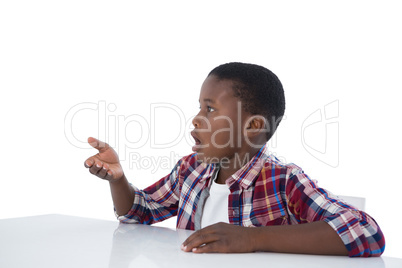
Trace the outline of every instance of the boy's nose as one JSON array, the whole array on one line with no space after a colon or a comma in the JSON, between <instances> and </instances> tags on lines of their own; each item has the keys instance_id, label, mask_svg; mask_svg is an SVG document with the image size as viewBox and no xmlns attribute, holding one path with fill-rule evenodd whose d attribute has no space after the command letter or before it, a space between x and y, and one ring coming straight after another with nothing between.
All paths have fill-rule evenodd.
<instances>
[{"instance_id":1,"label":"boy's nose","mask_svg":"<svg viewBox=\"0 0 402 268\"><path fill-rule=\"evenodd\" d=\"M195 128L199 128L200 126L198 119L199 116L197 115L192 121L192 123Z\"/></svg>"},{"instance_id":2,"label":"boy's nose","mask_svg":"<svg viewBox=\"0 0 402 268\"><path fill-rule=\"evenodd\" d=\"M205 121L205 117L201 116L202 115L197 115L197 117L196 115L192 121L192 125L193 124L195 128L201 128L202 124L202 123L200 122Z\"/></svg>"}]
</instances>

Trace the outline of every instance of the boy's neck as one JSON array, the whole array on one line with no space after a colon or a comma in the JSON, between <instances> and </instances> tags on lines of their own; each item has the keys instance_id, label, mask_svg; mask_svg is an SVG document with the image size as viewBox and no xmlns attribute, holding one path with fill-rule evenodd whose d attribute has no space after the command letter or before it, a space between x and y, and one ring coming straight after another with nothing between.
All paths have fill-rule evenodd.
<instances>
[{"instance_id":1,"label":"boy's neck","mask_svg":"<svg viewBox=\"0 0 402 268\"><path fill-rule=\"evenodd\" d=\"M217 176L216 183L221 184L225 184L226 180L227 179L237 171L232 172L234 171L227 169L220 169L218 174Z\"/></svg>"},{"instance_id":2,"label":"boy's neck","mask_svg":"<svg viewBox=\"0 0 402 268\"><path fill-rule=\"evenodd\" d=\"M242 163L246 164L247 163L257 154L260 149L252 149L245 153L240 153L239 151L237 159L235 157L231 158L229 163L225 163L225 165L222 165L217 176L216 183L221 184L225 184L226 180L232 175L236 173L238 170L242 168L242 166L239 166L239 159L240 159ZM243 161L246 160L248 161Z\"/></svg>"}]
</instances>

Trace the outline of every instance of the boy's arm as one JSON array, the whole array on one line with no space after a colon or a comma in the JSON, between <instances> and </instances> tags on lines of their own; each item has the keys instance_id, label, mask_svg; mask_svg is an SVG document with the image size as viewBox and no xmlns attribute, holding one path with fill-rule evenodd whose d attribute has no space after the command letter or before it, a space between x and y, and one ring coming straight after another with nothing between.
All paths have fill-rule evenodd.
<instances>
[{"instance_id":1,"label":"boy's arm","mask_svg":"<svg viewBox=\"0 0 402 268\"><path fill-rule=\"evenodd\" d=\"M143 190L140 190L136 187L132 185L128 185L133 192L134 198L127 213L121 214L116 210L116 215L121 222L128 223L134 223L151 224L162 221L176 215L178 207L179 199L178 188L179 190L178 176L181 160L180 160L171 173ZM119 195L119 188L117 188L112 194Z\"/></svg>"},{"instance_id":2,"label":"boy's arm","mask_svg":"<svg viewBox=\"0 0 402 268\"><path fill-rule=\"evenodd\" d=\"M287 204L288 219L292 225L286 226L271 226L252 228L233 226L211 226L196 232L185 241L183 247L186 252L205 244L209 247L194 250L194 252L201 252L218 250L228 252L249 252L255 250L302 253L331 254L355 256L380 256L384 250L385 244L384 237L377 223L367 214L339 201L323 189L318 187L302 172L290 173L286 181L286 196L278 195L282 197L281 204ZM221 231L227 235L222 237L217 230Z\"/></svg>"},{"instance_id":3,"label":"boy's arm","mask_svg":"<svg viewBox=\"0 0 402 268\"><path fill-rule=\"evenodd\" d=\"M134 198L134 190L129 184L122 170L117 153L109 145L94 138L88 138L88 143L100 152L97 154L87 159L84 164L89 169L90 173L98 177L109 181L113 201L115 208L117 214L122 215L126 214L131 209Z\"/></svg>"},{"instance_id":4,"label":"boy's arm","mask_svg":"<svg viewBox=\"0 0 402 268\"><path fill-rule=\"evenodd\" d=\"M324 221L296 225L275 226L261 227L242 227L224 223L220 223L209 226L198 231L191 235L183 244L182 249L185 251L191 251L196 253L217 252L248 252L261 251L291 253L315 254L336 255L348 255L348 252L342 241L333 229Z\"/></svg>"},{"instance_id":5,"label":"boy's arm","mask_svg":"<svg viewBox=\"0 0 402 268\"><path fill-rule=\"evenodd\" d=\"M127 223L143 223L150 224L157 222L175 215L177 210L178 198L176 194L178 186L176 182L177 172L180 166L180 160L176 165L172 173L150 186L145 190L141 191L134 186L129 184L124 174L116 152L109 145L94 138L89 138L88 141L90 145L97 149L99 153L89 158L85 162L85 166L89 169L90 173L108 181L110 185L116 215L120 221Z\"/></svg>"},{"instance_id":6,"label":"boy's arm","mask_svg":"<svg viewBox=\"0 0 402 268\"><path fill-rule=\"evenodd\" d=\"M134 190L130 185L128 181L124 175L123 176L120 180L116 181L109 181L113 202L115 209L116 214L119 215L126 215L132 207L134 199L134 194L135 196Z\"/></svg>"}]
</instances>

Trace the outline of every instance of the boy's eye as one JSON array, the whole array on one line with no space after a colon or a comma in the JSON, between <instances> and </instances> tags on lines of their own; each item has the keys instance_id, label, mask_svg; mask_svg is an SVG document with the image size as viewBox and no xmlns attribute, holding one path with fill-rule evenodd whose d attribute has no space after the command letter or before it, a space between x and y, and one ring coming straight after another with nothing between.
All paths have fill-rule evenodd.
<instances>
[{"instance_id":1,"label":"boy's eye","mask_svg":"<svg viewBox=\"0 0 402 268\"><path fill-rule=\"evenodd\" d=\"M208 112L212 112L216 110L215 109L209 106L207 106L207 108Z\"/></svg>"},{"instance_id":2,"label":"boy's eye","mask_svg":"<svg viewBox=\"0 0 402 268\"><path fill-rule=\"evenodd\" d=\"M212 112L216 110L210 106L206 106L208 112ZM200 107L199 105L199 109L202 109L201 105Z\"/></svg>"}]
</instances>

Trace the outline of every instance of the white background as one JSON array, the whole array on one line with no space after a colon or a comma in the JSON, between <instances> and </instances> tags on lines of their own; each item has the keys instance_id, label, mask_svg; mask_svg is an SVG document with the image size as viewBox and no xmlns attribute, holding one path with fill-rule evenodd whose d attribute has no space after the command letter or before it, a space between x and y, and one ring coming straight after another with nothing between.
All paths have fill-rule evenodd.
<instances>
[{"instance_id":1,"label":"white background","mask_svg":"<svg viewBox=\"0 0 402 268\"><path fill-rule=\"evenodd\" d=\"M251 62L265 66L278 75L284 85L287 103L286 116L273 141L269 143L270 150L283 160L300 165L312 179L318 180L320 186L336 194L366 197L366 210L380 225L388 242L384 256L401 257L400 206L401 187L399 126L401 113L400 105L402 46L400 31L402 23L400 3L395 1L199 1L81 1L0 1L0 49L1 129L0 133L1 151L0 218L56 213L114 220L108 183L90 175L83 165L85 159L96 152L84 144L88 135L105 139L118 149L126 175L132 183L141 188L146 187L169 172L180 157L191 153L192 142L188 135L190 118L198 112L198 95L201 84L210 70L220 64L233 61ZM155 108L156 103L164 103L163 108ZM322 120L313 125L321 112ZM165 144L164 148L156 148L155 144ZM159 165L150 165L151 161L158 161Z\"/></svg>"}]
</instances>

